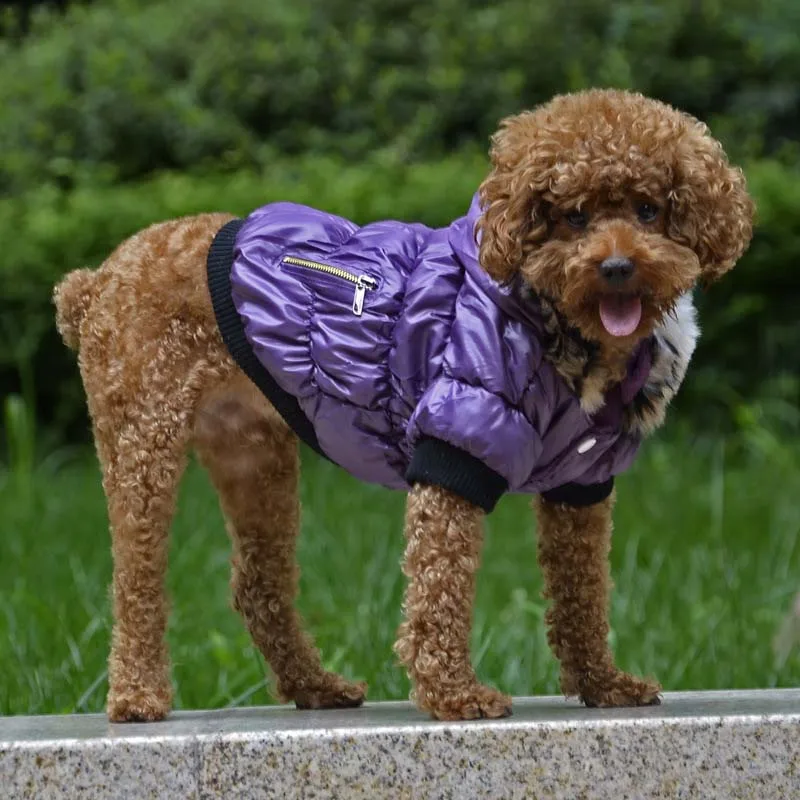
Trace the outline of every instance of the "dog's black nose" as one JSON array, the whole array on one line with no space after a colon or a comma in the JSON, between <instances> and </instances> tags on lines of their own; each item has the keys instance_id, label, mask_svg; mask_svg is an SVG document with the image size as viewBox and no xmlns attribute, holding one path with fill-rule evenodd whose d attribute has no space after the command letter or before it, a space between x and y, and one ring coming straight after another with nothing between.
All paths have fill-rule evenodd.
<instances>
[{"instance_id":1,"label":"dog's black nose","mask_svg":"<svg viewBox=\"0 0 800 800\"><path fill-rule=\"evenodd\" d=\"M623 284L633 275L634 269L634 264L632 260L626 257L618 256L613 256L606 259L599 265L599 269L602 276L611 286L619 286Z\"/></svg>"}]
</instances>

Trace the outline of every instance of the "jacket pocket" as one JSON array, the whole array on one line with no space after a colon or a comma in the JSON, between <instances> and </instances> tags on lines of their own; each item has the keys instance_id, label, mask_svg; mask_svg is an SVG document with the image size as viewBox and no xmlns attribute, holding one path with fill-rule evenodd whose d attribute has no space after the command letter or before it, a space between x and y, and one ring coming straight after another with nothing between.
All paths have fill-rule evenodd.
<instances>
[{"instance_id":1,"label":"jacket pocket","mask_svg":"<svg viewBox=\"0 0 800 800\"><path fill-rule=\"evenodd\" d=\"M286 266L326 274L343 281L349 282L353 287L353 295L352 310L354 315L361 316L363 312L365 299L368 292L377 288L378 283L376 279L366 274L357 274L336 266L303 258L288 256L283 256L281 263Z\"/></svg>"}]
</instances>

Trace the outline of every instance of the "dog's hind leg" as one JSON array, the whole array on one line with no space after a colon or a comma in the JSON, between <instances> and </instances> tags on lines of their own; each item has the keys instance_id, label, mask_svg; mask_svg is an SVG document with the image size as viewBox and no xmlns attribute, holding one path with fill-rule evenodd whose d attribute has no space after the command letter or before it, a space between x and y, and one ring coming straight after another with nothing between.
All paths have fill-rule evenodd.
<instances>
[{"instance_id":1,"label":"dog's hind leg","mask_svg":"<svg viewBox=\"0 0 800 800\"><path fill-rule=\"evenodd\" d=\"M195 447L217 490L233 544L232 586L234 606L241 614L254 641L276 675L278 696L285 701L294 701L299 708L355 707L363 702L366 684L349 682L323 668L317 647L303 630L301 617L295 609L299 572L296 562L296 544L300 524L298 443L293 433L255 390L250 390L243 378L211 398L200 408L195 431Z\"/></svg>"},{"instance_id":2,"label":"dog's hind leg","mask_svg":"<svg viewBox=\"0 0 800 800\"><path fill-rule=\"evenodd\" d=\"M126 370L120 370L121 354L109 359L105 341L86 342L81 351L81 365L106 492L112 541L114 622L109 667L108 716L113 721L159 720L166 716L171 706L172 693L165 636L168 610L164 581L167 566L168 540L178 484L185 465L193 412L206 371L204 362L194 360L189 337L177 321L163 339L143 344L137 358L125 362Z\"/></svg>"}]
</instances>

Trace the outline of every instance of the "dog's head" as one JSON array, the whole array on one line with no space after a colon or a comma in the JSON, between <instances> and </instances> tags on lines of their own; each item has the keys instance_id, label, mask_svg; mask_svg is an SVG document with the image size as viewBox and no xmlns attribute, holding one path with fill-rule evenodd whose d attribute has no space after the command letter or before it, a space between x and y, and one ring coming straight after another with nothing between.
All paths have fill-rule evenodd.
<instances>
[{"instance_id":1,"label":"dog's head","mask_svg":"<svg viewBox=\"0 0 800 800\"><path fill-rule=\"evenodd\" d=\"M505 119L492 141L492 170L479 189L484 215L479 219L481 264L493 278L506 282L519 273L534 291L549 298L588 339L620 345L646 337L679 297L699 281L713 281L733 267L751 239L754 209L741 170L730 166L721 146L699 121L662 103L632 93L610 90L594 90L557 97L537 109Z\"/></svg>"}]
</instances>

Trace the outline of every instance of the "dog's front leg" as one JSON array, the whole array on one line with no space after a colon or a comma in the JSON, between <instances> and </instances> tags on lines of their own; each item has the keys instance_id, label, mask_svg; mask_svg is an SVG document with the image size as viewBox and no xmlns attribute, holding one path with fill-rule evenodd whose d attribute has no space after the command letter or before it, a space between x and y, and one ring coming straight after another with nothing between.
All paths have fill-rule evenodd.
<instances>
[{"instance_id":1,"label":"dog's front leg","mask_svg":"<svg viewBox=\"0 0 800 800\"><path fill-rule=\"evenodd\" d=\"M469 649L476 576L483 535L483 512L477 507L439 487L416 485L409 494L405 527L407 543L403 570L409 581L404 604L405 620L400 629L396 652L407 668L414 687L412 696L419 707L439 719L469 719L507 716L511 709L511 698L479 683L472 668Z\"/></svg>"},{"instance_id":2,"label":"dog's front leg","mask_svg":"<svg viewBox=\"0 0 800 800\"><path fill-rule=\"evenodd\" d=\"M546 614L549 643L561 665L561 687L565 695L578 695L587 706L609 707L658 704L660 687L655 681L639 679L618 670L607 642L609 630L608 610L611 585L609 562L614 494L596 505L578 508L537 498L535 502L538 520L538 555L545 582L545 595L553 602Z\"/></svg>"}]
</instances>

